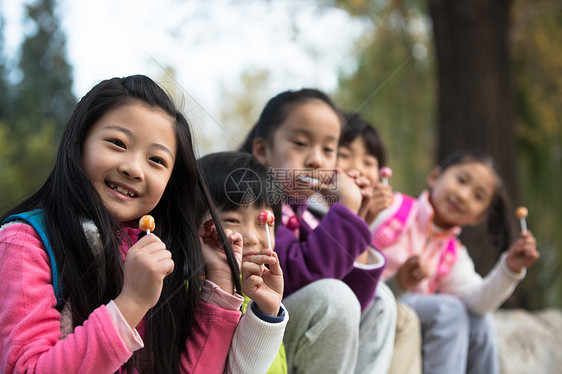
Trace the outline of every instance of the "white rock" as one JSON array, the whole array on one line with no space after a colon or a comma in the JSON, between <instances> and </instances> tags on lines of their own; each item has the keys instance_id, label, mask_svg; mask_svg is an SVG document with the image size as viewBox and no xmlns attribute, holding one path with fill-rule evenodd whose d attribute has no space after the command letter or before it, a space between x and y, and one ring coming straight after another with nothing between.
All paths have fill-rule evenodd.
<instances>
[{"instance_id":1,"label":"white rock","mask_svg":"<svg viewBox=\"0 0 562 374\"><path fill-rule=\"evenodd\" d=\"M501 369L501 374L562 373L562 311L550 309L542 311L532 312L519 309L511 309L509 310L498 310L494 314L498 332Z\"/></svg>"}]
</instances>

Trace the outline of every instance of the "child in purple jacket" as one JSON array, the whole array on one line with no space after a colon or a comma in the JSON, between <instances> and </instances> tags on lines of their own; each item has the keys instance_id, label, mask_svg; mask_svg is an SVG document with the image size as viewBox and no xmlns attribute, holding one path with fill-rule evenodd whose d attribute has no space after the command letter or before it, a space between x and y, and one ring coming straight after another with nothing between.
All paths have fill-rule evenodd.
<instances>
[{"instance_id":1,"label":"child in purple jacket","mask_svg":"<svg viewBox=\"0 0 562 374\"><path fill-rule=\"evenodd\" d=\"M392 205L393 201L392 189L389 184L384 182L384 178L389 178L388 174L383 176L383 171L387 161L387 154L385 146L375 127L364 119L359 113L342 111L342 115L345 121L339 143L338 158L338 164L345 172L349 171L369 179L372 191L369 201L360 210L359 214L370 226L382 211ZM421 357L421 328L419 319L415 311L410 307L396 300L397 312L396 332L394 346L394 353L388 374L421 374L422 370ZM382 297L384 293L395 300L395 295L384 281L380 280L376 297ZM317 214L321 214L321 207L309 206L310 210L315 209ZM379 177L383 177L383 181L379 182ZM372 238L376 241L375 234ZM385 267L386 272L389 267Z\"/></svg>"},{"instance_id":2,"label":"child in purple jacket","mask_svg":"<svg viewBox=\"0 0 562 374\"><path fill-rule=\"evenodd\" d=\"M378 354L385 350L381 345L394 345L395 303L374 303L376 287L386 261L380 252L369 248L372 238L368 225L357 214L364 200L364 195L369 185L367 178L352 178L336 167L338 143L341 130L341 118L330 98L320 91L313 89L302 89L298 91L285 91L272 98L266 105L243 148L251 153L264 165L270 167L271 181L283 189L283 225L277 231L275 248L284 271L285 287L284 303L292 317L288 324L284 341L290 373L294 366L302 368L305 362L311 371L327 361L333 361L332 368L338 372L386 372L392 358ZM317 330L303 336L298 332L317 321L309 309L315 303L324 303L327 313L333 313L337 321L318 326ZM323 199L332 206L320 222L306 209L310 198ZM358 264L355 259L368 252L368 264ZM390 322L382 323L381 315L390 315ZM386 338L380 339L380 334L388 334ZM333 335L332 341L327 337Z\"/></svg>"}]
</instances>

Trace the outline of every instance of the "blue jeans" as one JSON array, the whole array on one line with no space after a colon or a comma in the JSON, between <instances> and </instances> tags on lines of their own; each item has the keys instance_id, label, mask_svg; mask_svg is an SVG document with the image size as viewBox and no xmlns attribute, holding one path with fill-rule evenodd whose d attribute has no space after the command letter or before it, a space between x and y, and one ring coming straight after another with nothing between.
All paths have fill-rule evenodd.
<instances>
[{"instance_id":1,"label":"blue jeans","mask_svg":"<svg viewBox=\"0 0 562 374\"><path fill-rule=\"evenodd\" d=\"M477 316L470 313L460 299L453 295L441 294L431 295L408 293L401 297L400 301L412 307L418 315L421 323L422 331L422 344L423 370L424 374L462 374L466 373L473 374L481 373L490 374L496 374L500 373L497 339L495 326L491 315Z\"/></svg>"}]
</instances>

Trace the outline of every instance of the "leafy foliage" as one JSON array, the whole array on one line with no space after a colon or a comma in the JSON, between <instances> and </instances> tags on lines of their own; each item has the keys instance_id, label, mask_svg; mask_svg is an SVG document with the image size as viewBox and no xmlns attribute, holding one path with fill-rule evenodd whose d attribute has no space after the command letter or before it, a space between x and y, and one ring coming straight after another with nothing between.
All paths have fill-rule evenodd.
<instances>
[{"instance_id":1,"label":"leafy foliage","mask_svg":"<svg viewBox=\"0 0 562 374\"><path fill-rule=\"evenodd\" d=\"M437 145L448 140L435 137L434 109L436 105L434 68L431 21L426 17L425 2L392 0L326 0L319 2L325 6L338 6L348 11L350 15L366 19L371 25L372 33L363 37L358 48L356 70L341 73L338 101L350 109L358 110L378 128L388 148L390 165L395 171L392 183L396 190L415 194L422 189L426 173L434 163ZM562 307L562 277L558 270L562 265L562 257L559 250L562 246L562 232L556 228L562 220L562 200L559 192L562 181L562 128L559 121L562 116L562 60L560 56L562 41L559 36L562 28L562 6L557 2L535 2L528 0L518 0L514 2L511 16L512 64L516 103L515 133L518 150L517 165L520 185L512 189L520 191L521 200L530 210L528 222L537 239L542 258L529 270L526 279L518 288L515 302L510 305L535 309L547 306ZM420 43L429 53L424 59L408 58L415 55L415 43ZM417 28L411 26L416 19L422 23L423 37L411 32Z\"/></svg>"},{"instance_id":2,"label":"leafy foliage","mask_svg":"<svg viewBox=\"0 0 562 374\"><path fill-rule=\"evenodd\" d=\"M515 1L513 12L513 66L518 114L516 124L519 154L518 161L521 173L521 184L523 192L523 201L529 208L529 225L537 238L539 248L542 256L539 265L529 269L529 276L537 281L529 288L529 294L533 295L532 305L544 305L562 307L562 277L559 270L562 265L562 256L559 251L562 246L562 233L559 229L559 225L562 220L562 199L560 195L560 186L562 182L562 105L562 61L560 54L562 43L560 36L562 25L562 5L555 2L535 2L527 0Z\"/></svg>"},{"instance_id":3,"label":"leafy foliage","mask_svg":"<svg viewBox=\"0 0 562 374\"><path fill-rule=\"evenodd\" d=\"M433 166L435 145L434 114L435 99L434 74L434 66L431 37L431 22L422 12L399 1L391 1L385 6L374 7L376 2L355 1L350 3L343 2L347 9L355 14L361 14L369 20L373 32L364 36L358 43L357 67L354 71L342 73L336 99L339 105L348 110L358 111L378 129L387 147L389 166L396 170L392 182L394 189L416 195L421 191L428 170Z\"/></svg>"},{"instance_id":4,"label":"leafy foliage","mask_svg":"<svg viewBox=\"0 0 562 374\"><path fill-rule=\"evenodd\" d=\"M66 59L65 52L66 39L59 27L60 23L56 14L54 0L42 0L26 6L27 18L26 30L33 30L23 39L17 73L10 76L21 76L20 80L14 82L5 80L8 70L4 56L4 51L0 48L0 108L0 153L0 192L0 209L3 210L36 189L45 179L52 167L59 134L71 112L76 100L72 92L72 70ZM0 47L3 45L3 34L0 32Z\"/></svg>"}]
</instances>

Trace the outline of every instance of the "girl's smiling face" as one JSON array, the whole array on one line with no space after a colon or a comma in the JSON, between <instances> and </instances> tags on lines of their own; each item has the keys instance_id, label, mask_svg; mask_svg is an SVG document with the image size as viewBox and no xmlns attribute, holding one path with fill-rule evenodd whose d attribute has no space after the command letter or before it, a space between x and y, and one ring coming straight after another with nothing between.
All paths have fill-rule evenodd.
<instances>
[{"instance_id":1,"label":"girl's smiling face","mask_svg":"<svg viewBox=\"0 0 562 374\"><path fill-rule=\"evenodd\" d=\"M258 254L263 249L268 248L267 235L265 225L258 224L258 215L263 209L259 209L252 204L247 206L240 206L238 209L229 211L218 209L218 216L222 224L225 229L230 229L235 232L239 232L243 238L243 256L245 257ZM276 248L275 247L274 225L268 225L270 236L272 249ZM265 209L272 210L271 206Z\"/></svg>"},{"instance_id":2,"label":"girl's smiling face","mask_svg":"<svg viewBox=\"0 0 562 374\"><path fill-rule=\"evenodd\" d=\"M152 108L137 101L133 101L109 110L90 128L82 146L82 162L86 175L100 196L105 206L117 221L122 222L133 220L149 212L156 206L164 191L173 170L176 152L176 139L173 120L161 110Z\"/></svg>"},{"instance_id":3,"label":"girl's smiling face","mask_svg":"<svg viewBox=\"0 0 562 374\"><path fill-rule=\"evenodd\" d=\"M430 191L430 200L435 212L434 222L438 227L446 228L457 226L475 226L485 219L498 185L498 180L495 173L491 167L475 160L450 166L443 171L437 168L433 170L427 180Z\"/></svg>"}]
</instances>

